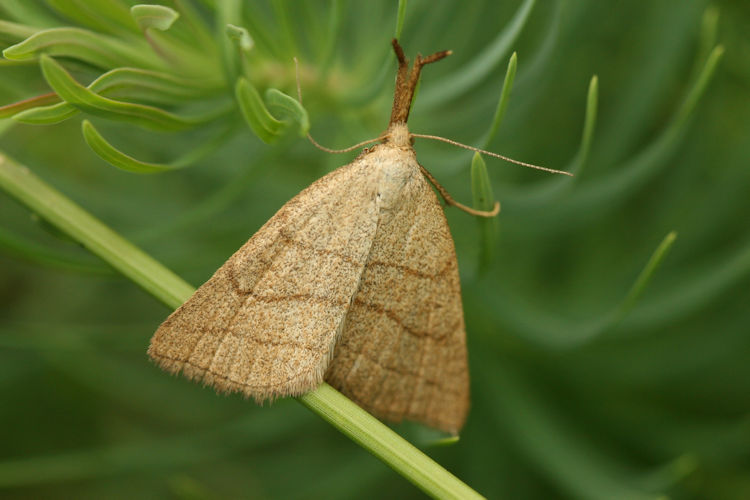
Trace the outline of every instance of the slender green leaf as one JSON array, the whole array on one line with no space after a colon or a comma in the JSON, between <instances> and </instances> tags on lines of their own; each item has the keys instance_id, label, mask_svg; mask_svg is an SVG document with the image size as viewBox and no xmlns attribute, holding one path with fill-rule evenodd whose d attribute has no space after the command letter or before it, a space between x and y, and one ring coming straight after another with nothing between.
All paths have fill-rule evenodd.
<instances>
[{"instance_id":1,"label":"slender green leaf","mask_svg":"<svg viewBox=\"0 0 750 500\"><path fill-rule=\"evenodd\" d=\"M215 79L200 79L179 77L168 73L137 68L117 68L103 74L91 83L88 88L93 92L111 94L113 90L127 89L132 92L136 91L144 98L148 97L153 100L163 101L168 100L174 101L179 100L194 99L205 95L210 92L218 92L221 88L221 83Z\"/></svg>"},{"instance_id":2,"label":"slender green leaf","mask_svg":"<svg viewBox=\"0 0 750 500\"><path fill-rule=\"evenodd\" d=\"M539 184L530 189L514 193L510 193L505 197L517 208L543 207L557 199L577 182L587 162L596 123L598 100L598 78L595 74L590 81L588 89L581 140L577 153L569 162L563 170L573 173L575 177L563 176L557 176Z\"/></svg>"},{"instance_id":3,"label":"slender green leaf","mask_svg":"<svg viewBox=\"0 0 750 500\"><path fill-rule=\"evenodd\" d=\"M584 125L578 155L574 165L570 166L567 170L577 175L581 173L587 162L591 146L593 135L595 128L598 109L598 76L595 75L591 78L588 90L586 105Z\"/></svg>"},{"instance_id":4,"label":"slender green leaf","mask_svg":"<svg viewBox=\"0 0 750 500\"><path fill-rule=\"evenodd\" d=\"M724 47L721 44L712 50L702 70L678 111L670 128L679 128L683 126L692 112L708 86L724 53Z\"/></svg>"},{"instance_id":5,"label":"slender green leaf","mask_svg":"<svg viewBox=\"0 0 750 500\"><path fill-rule=\"evenodd\" d=\"M58 123L79 114L79 110L67 103L63 102L57 104L46 106L38 106L18 113L13 115L12 119L20 123L35 125L50 125Z\"/></svg>"},{"instance_id":6,"label":"slender green leaf","mask_svg":"<svg viewBox=\"0 0 750 500\"><path fill-rule=\"evenodd\" d=\"M297 100L289 96L274 88L266 89L265 97L268 107L275 111L282 121L296 124L299 132L300 136L305 137L309 131L310 127L309 118L307 112Z\"/></svg>"},{"instance_id":7,"label":"slender green leaf","mask_svg":"<svg viewBox=\"0 0 750 500\"><path fill-rule=\"evenodd\" d=\"M497 303L503 306L490 310L489 314L503 315L503 320L512 322L523 321L526 334L535 341L554 349L572 348L613 331L627 316L638 302L650 280L668 253L676 237L676 232L670 232L660 243L624 298L619 304L603 314L586 320L575 320L554 316L543 310L530 308L527 304L522 310L513 299L507 298Z\"/></svg>"},{"instance_id":8,"label":"slender green leaf","mask_svg":"<svg viewBox=\"0 0 750 500\"><path fill-rule=\"evenodd\" d=\"M631 311L643 293L653 275L670 250L677 236L676 232L673 231L667 234L654 252L647 263L644 267L625 298L615 312L615 321L619 321Z\"/></svg>"},{"instance_id":9,"label":"slender green leaf","mask_svg":"<svg viewBox=\"0 0 750 500\"><path fill-rule=\"evenodd\" d=\"M601 206L602 200L607 200L609 206L615 200L636 187L658 172L669 164L666 159L676 146L681 133L687 124L687 120L705 91L714 74L723 54L723 47L719 46L714 49L703 67L701 72L689 90L680 107L676 110L669 123L656 138L641 151L633 156L626 162L613 169L613 173L597 181L588 183L577 191L577 196L569 200L568 207L562 206L557 208L574 211L568 216L577 218L583 221L587 220L586 215L593 215L591 206Z\"/></svg>"},{"instance_id":10,"label":"slender green leaf","mask_svg":"<svg viewBox=\"0 0 750 500\"><path fill-rule=\"evenodd\" d=\"M183 168L193 164L217 148L227 140L229 130L225 131L213 138L201 144L187 152L179 158L169 163L162 163L144 162L122 152L109 143L88 120L83 120L82 125L82 133L87 144L103 160L116 167L129 172L145 174L156 173Z\"/></svg>"},{"instance_id":11,"label":"slender green leaf","mask_svg":"<svg viewBox=\"0 0 750 500\"><path fill-rule=\"evenodd\" d=\"M515 51L509 61L503 85L491 126L484 143L483 149L488 149L489 144L494 138L497 132L508 105L510 95L515 77L517 66L517 56Z\"/></svg>"},{"instance_id":12,"label":"slender green leaf","mask_svg":"<svg viewBox=\"0 0 750 500\"><path fill-rule=\"evenodd\" d=\"M650 491L668 491L687 479L690 475L698 471L700 467L700 459L695 453L684 453L675 458L658 467L641 479L641 483Z\"/></svg>"},{"instance_id":13,"label":"slender green leaf","mask_svg":"<svg viewBox=\"0 0 750 500\"><path fill-rule=\"evenodd\" d=\"M394 35L396 39L400 39L406 15L407 4L407 0L399 0L398 5L397 16L397 20L396 27Z\"/></svg>"},{"instance_id":14,"label":"slender green leaf","mask_svg":"<svg viewBox=\"0 0 750 500\"><path fill-rule=\"evenodd\" d=\"M732 287L740 286L750 275L750 242L746 238L742 245L731 253L714 258L697 273L692 273L685 277L680 277L669 291L653 298L647 303L643 303L623 320L623 328L641 329L646 325L657 328L665 328L677 321L686 318L705 307Z\"/></svg>"},{"instance_id":15,"label":"slender green leaf","mask_svg":"<svg viewBox=\"0 0 750 500\"><path fill-rule=\"evenodd\" d=\"M127 2L108 0L45 0L45 2L62 15L80 25L99 32L119 34L137 33L137 28L129 13Z\"/></svg>"},{"instance_id":16,"label":"slender green leaf","mask_svg":"<svg viewBox=\"0 0 750 500\"><path fill-rule=\"evenodd\" d=\"M708 57L711 52L717 45L718 33L719 9L715 6L708 6L704 12L701 22L700 38L698 54L695 63L695 72L700 71L702 62Z\"/></svg>"},{"instance_id":17,"label":"slender green leaf","mask_svg":"<svg viewBox=\"0 0 750 500\"><path fill-rule=\"evenodd\" d=\"M471 183L474 206L477 210L490 211L494 208L494 196L486 165L480 153L476 152L472 158L471 171Z\"/></svg>"},{"instance_id":18,"label":"slender green leaf","mask_svg":"<svg viewBox=\"0 0 750 500\"><path fill-rule=\"evenodd\" d=\"M479 153L475 153L472 159L471 168L471 183L474 208L484 211L491 211L494 207L494 196L486 165L483 158ZM497 231L498 227L497 218L476 217L480 232L480 245L479 266L480 270L486 269L494 256Z\"/></svg>"},{"instance_id":19,"label":"slender green leaf","mask_svg":"<svg viewBox=\"0 0 750 500\"><path fill-rule=\"evenodd\" d=\"M181 78L165 73L135 68L119 68L105 73L92 82L87 88L92 91L104 96L116 95L125 96L129 99L156 101L175 104L193 100L217 91L216 82L209 80L201 80ZM51 106L39 106L15 115L13 119L21 123L43 125L58 123L79 113L78 109L69 103L64 102ZM53 93L56 101L60 99Z\"/></svg>"},{"instance_id":20,"label":"slender green leaf","mask_svg":"<svg viewBox=\"0 0 750 500\"><path fill-rule=\"evenodd\" d=\"M240 26L236 26L231 24L227 24L226 29L226 33L229 38L235 42L242 52L249 52L254 46L254 42L248 31L244 28Z\"/></svg>"},{"instance_id":21,"label":"slender green leaf","mask_svg":"<svg viewBox=\"0 0 750 500\"><path fill-rule=\"evenodd\" d=\"M228 47L228 56L231 56L233 60L237 65L235 69L248 78L251 74L251 69L249 65L249 55L255 44L248 31L243 27L227 24L226 29L226 35L232 42L232 48Z\"/></svg>"},{"instance_id":22,"label":"slender green leaf","mask_svg":"<svg viewBox=\"0 0 750 500\"><path fill-rule=\"evenodd\" d=\"M179 17L179 13L168 7L160 5L155 5L139 4L131 7L130 11L132 16L139 28L143 31L150 29L154 29L162 31L167 31Z\"/></svg>"},{"instance_id":23,"label":"slender green leaf","mask_svg":"<svg viewBox=\"0 0 750 500\"><path fill-rule=\"evenodd\" d=\"M509 197L513 203L523 207L529 207L533 206L540 207L557 199L578 181L587 163L596 123L598 103L598 78L595 74L590 81L588 89L581 140L577 153L563 170L573 173L574 177L564 176L557 176L535 186L529 190Z\"/></svg>"},{"instance_id":24,"label":"slender green leaf","mask_svg":"<svg viewBox=\"0 0 750 500\"><path fill-rule=\"evenodd\" d=\"M610 207L613 202L638 186L667 166L666 158L674 150L692 112L708 86L723 55L723 46L717 46L711 53L678 109L674 113L668 124L655 139L638 153L631 156L624 164L612 169L611 174L580 186L576 195L557 207L558 212L567 211L566 219L584 222L601 212L591 208L601 206L604 199ZM543 201L552 199L549 192L557 191L567 179L558 179L559 187L551 184L540 189L538 193L519 192L505 194L503 198L514 204L518 208L540 208ZM584 139L587 123L595 123L598 78L593 77L589 89L589 96L587 112L587 121L584 126ZM573 172L577 165L573 162ZM578 161L580 154L573 161Z\"/></svg>"},{"instance_id":25,"label":"slender green leaf","mask_svg":"<svg viewBox=\"0 0 750 500\"><path fill-rule=\"evenodd\" d=\"M5 49L2 54L8 59L20 61L34 59L44 54L69 57L90 63L98 67L107 68L123 66L157 67L158 63L148 47L134 41L128 42L98 34L79 28L63 27L40 31L21 42Z\"/></svg>"},{"instance_id":26,"label":"slender green leaf","mask_svg":"<svg viewBox=\"0 0 750 500\"><path fill-rule=\"evenodd\" d=\"M138 173L156 173L174 169L173 167L163 164L143 162L121 152L108 143L87 119L82 122L82 131L85 141L93 151L105 161L118 168L128 171Z\"/></svg>"},{"instance_id":27,"label":"slender green leaf","mask_svg":"<svg viewBox=\"0 0 750 500\"><path fill-rule=\"evenodd\" d=\"M263 142L270 143L277 139L284 129L284 124L272 116L266 107L256 89L244 78L239 78L236 85L235 90L236 97L243 115L247 123L253 131Z\"/></svg>"},{"instance_id":28,"label":"slender green leaf","mask_svg":"<svg viewBox=\"0 0 750 500\"><path fill-rule=\"evenodd\" d=\"M237 53L237 44L227 36L220 36L217 40L218 44L219 54L222 65L223 72L228 82L235 81L240 73L240 63L242 60ZM217 31L225 29L227 25L231 25L238 26L242 25L243 15L242 17L243 2L236 0L225 0L216 4L216 15L215 22L217 27ZM249 7L253 3L248 3ZM253 39L257 39L256 35Z\"/></svg>"},{"instance_id":29,"label":"slender green leaf","mask_svg":"<svg viewBox=\"0 0 750 500\"><path fill-rule=\"evenodd\" d=\"M155 107L113 100L100 96L78 83L62 66L49 56L43 55L40 60L43 74L49 84L65 101L83 111L96 115L115 120L124 121L148 128L159 130L184 130L206 122L215 117L215 113L209 116L198 118L183 118Z\"/></svg>"}]
</instances>

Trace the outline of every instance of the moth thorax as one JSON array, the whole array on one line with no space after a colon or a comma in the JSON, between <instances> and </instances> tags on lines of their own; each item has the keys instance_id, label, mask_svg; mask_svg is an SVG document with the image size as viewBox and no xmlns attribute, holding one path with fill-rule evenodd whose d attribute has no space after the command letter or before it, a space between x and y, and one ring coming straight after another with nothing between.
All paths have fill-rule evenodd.
<instances>
[{"instance_id":1,"label":"moth thorax","mask_svg":"<svg viewBox=\"0 0 750 500\"><path fill-rule=\"evenodd\" d=\"M411 136L406 123L400 122L391 124L388 130L387 137L387 142L396 147L411 147L412 143Z\"/></svg>"}]
</instances>

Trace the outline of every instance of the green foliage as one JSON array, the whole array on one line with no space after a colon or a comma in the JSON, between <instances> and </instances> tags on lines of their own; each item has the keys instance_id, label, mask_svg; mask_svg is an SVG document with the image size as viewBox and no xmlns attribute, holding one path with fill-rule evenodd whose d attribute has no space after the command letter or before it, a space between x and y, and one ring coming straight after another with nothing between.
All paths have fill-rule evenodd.
<instances>
[{"instance_id":1,"label":"green foliage","mask_svg":"<svg viewBox=\"0 0 750 500\"><path fill-rule=\"evenodd\" d=\"M554 1L383 2L179 1L143 6L127 0L10 0L0 3L0 131L0 150L35 172L2 184L10 196L0 193L0 425L5 430L0 458L0 496L12 498L413 498L422 493L301 406L282 401L264 408L165 375L147 362L145 348L154 329L170 311L124 278L122 272L170 305L206 278L287 200L322 174L354 157L325 155L298 137L309 131L324 145L341 148L379 134L388 122L395 64L388 41L397 32L408 55L452 48L453 56L426 69L409 123L414 132L436 134L534 163L575 172L575 178L552 177L436 143L417 141L420 160L458 200L483 208L498 198L504 207L496 221L468 222L468 215L447 208L461 268L472 377L472 412L459 442L441 446L419 426L401 425L395 429L487 498L750 498L750 340L750 236L746 228L750 205L750 108L746 29L750 19L742 0L640 2ZM160 261L184 278L168 283L159 278ZM295 56L307 108L296 101ZM88 242L92 233L116 244L103 250ZM79 221L54 230L43 218ZM105 265L88 251L115 256ZM68 198L107 223L91 219Z\"/></svg>"}]
</instances>

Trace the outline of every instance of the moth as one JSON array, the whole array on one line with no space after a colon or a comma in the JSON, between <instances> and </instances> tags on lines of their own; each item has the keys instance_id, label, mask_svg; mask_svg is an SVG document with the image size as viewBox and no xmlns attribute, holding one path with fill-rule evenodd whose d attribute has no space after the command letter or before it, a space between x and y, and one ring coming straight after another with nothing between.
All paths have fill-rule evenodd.
<instances>
[{"instance_id":1,"label":"moth","mask_svg":"<svg viewBox=\"0 0 750 500\"><path fill-rule=\"evenodd\" d=\"M448 50L423 58L418 54L412 68L395 38L392 43L399 63L390 122L378 145L363 150L355 160L318 180L287 203L156 330L147 353L163 369L202 381L222 392L239 392L260 402L280 397L302 395L326 381L375 416L390 421L413 420L456 435L463 426L469 409L469 373L458 267L454 245L444 213L431 184L450 203L477 215L492 216L500 209L483 213L456 203L417 161L407 121L422 67L450 55Z\"/></svg>"}]
</instances>

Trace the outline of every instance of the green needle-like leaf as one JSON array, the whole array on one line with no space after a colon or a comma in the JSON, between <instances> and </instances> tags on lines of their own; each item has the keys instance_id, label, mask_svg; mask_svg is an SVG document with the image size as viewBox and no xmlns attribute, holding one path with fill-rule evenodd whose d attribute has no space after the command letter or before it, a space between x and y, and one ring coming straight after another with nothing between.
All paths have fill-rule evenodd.
<instances>
[{"instance_id":1,"label":"green needle-like leaf","mask_svg":"<svg viewBox=\"0 0 750 500\"><path fill-rule=\"evenodd\" d=\"M631 311L645 290L650 280L670 250L677 236L676 232L671 231L663 240L654 252L634 283L627 295L615 313L615 322L620 321L627 313Z\"/></svg>"},{"instance_id":2,"label":"green needle-like leaf","mask_svg":"<svg viewBox=\"0 0 750 500\"><path fill-rule=\"evenodd\" d=\"M167 31L179 17L179 13L168 7L160 5L155 5L139 4L131 7L130 11L133 18L141 30L145 31L149 29L156 29L162 31Z\"/></svg>"},{"instance_id":3,"label":"green needle-like leaf","mask_svg":"<svg viewBox=\"0 0 750 500\"><path fill-rule=\"evenodd\" d=\"M598 76L596 74L591 78L588 90L584 124L581 141L577 157L572 165L567 170L576 175L580 175L587 161L591 146L592 139L596 124L596 120L598 109Z\"/></svg>"},{"instance_id":4,"label":"green needle-like leaf","mask_svg":"<svg viewBox=\"0 0 750 500\"><path fill-rule=\"evenodd\" d=\"M77 108L65 102L47 106L38 106L18 113L12 116L12 119L17 122L34 125L49 125L61 122L76 115L80 112Z\"/></svg>"},{"instance_id":5,"label":"green needle-like leaf","mask_svg":"<svg viewBox=\"0 0 750 500\"><path fill-rule=\"evenodd\" d=\"M691 114L697 103L703 95L715 72L719 62L721 61L724 51L724 47L719 45L712 50L703 68L689 93L683 102L671 126L675 129L680 128Z\"/></svg>"},{"instance_id":6,"label":"green needle-like leaf","mask_svg":"<svg viewBox=\"0 0 750 500\"><path fill-rule=\"evenodd\" d=\"M126 96L130 99L153 100L173 104L189 102L214 92L217 87L215 82L208 80L201 80L181 78L165 73L135 68L119 68L105 73L91 83L87 88L92 92L105 96L109 96L114 94ZM41 102L30 109L13 115L13 119L21 123L41 125L54 124L74 116L80 112L78 108L66 102L59 103L51 106L40 106ZM58 96L50 94L55 97L51 101L59 100ZM32 106L25 104L24 109Z\"/></svg>"},{"instance_id":7,"label":"green needle-like leaf","mask_svg":"<svg viewBox=\"0 0 750 500\"><path fill-rule=\"evenodd\" d=\"M228 82L234 82L240 74L240 66L242 59L238 57L236 42L227 36L220 36L217 41L224 73ZM236 0L226 0L216 4L216 19L217 27L224 28L228 25L240 26L243 20L242 12L243 2ZM248 7L252 5L252 3L248 3ZM258 34L253 31L254 36Z\"/></svg>"},{"instance_id":8,"label":"green needle-like leaf","mask_svg":"<svg viewBox=\"0 0 750 500\"><path fill-rule=\"evenodd\" d=\"M698 53L695 63L695 73L701 70L700 66L704 59L707 58L711 51L716 47L718 36L719 8L710 5L704 12L701 22L700 39Z\"/></svg>"},{"instance_id":9,"label":"green needle-like leaf","mask_svg":"<svg viewBox=\"0 0 750 500\"><path fill-rule=\"evenodd\" d=\"M299 132L300 136L305 137L309 131L310 127L309 118L307 112L297 100L289 96L274 88L270 88L265 92L265 96L268 107L275 111L282 121L296 124Z\"/></svg>"},{"instance_id":10,"label":"green needle-like leaf","mask_svg":"<svg viewBox=\"0 0 750 500\"><path fill-rule=\"evenodd\" d=\"M157 67L158 63L147 46L139 44L134 41L126 42L78 28L65 27L63 28L54 28L38 32L23 41L4 50L3 54L7 59L16 60L28 60L36 58L43 54L47 54L51 56L65 56L84 61L103 68L111 68L119 66Z\"/></svg>"},{"instance_id":11,"label":"green needle-like leaf","mask_svg":"<svg viewBox=\"0 0 750 500\"><path fill-rule=\"evenodd\" d=\"M173 169L175 168L165 164L149 163L138 160L118 150L105 140L101 135L87 119L82 122L82 131L85 141L93 151L105 161L118 168L128 171L138 173L155 173Z\"/></svg>"},{"instance_id":12,"label":"green needle-like leaf","mask_svg":"<svg viewBox=\"0 0 750 500\"><path fill-rule=\"evenodd\" d=\"M266 107L256 89L244 78L239 78L235 88L235 94L242 113L247 123L253 131L263 142L270 143L277 139L281 134L284 128L284 124L272 116Z\"/></svg>"},{"instance_id":13,"label":"green needle-like leaf","mask_svg":"<svg viewBox=\"0 0 750 500\"><path fill-rule=\"evenodd\" d=\"M156 173L183 168L191 165L216 149L219 145L224 143L229 134L222 133L193 149L177 159L169 163L154 163L138 160L122 152L110 144L96 129L88 120L83 120L82 125L82 133L87 144L103 160L116 167L131 172L145 174Z\"/></svg>"},{"instance_id":14,"label":"green needle-like leaf","mask_svg":"<svg viewBox=\"0 0 750 500\"><path fill-rule=\"evenodd\" d=\"M201 80L181 78L165 73L135 68L119 68L105 73L92 82L87 88L92 92L105 96L116 94L126 96L130 99L153 100L172 104L188 102L214 92L217 87L215 82L208 80ZM20 109L32 108L13 115L13 119L21 123L43 125L58 123L79 113L79 109L69 103L64 102L49 106L41 106L42 102L34 103L23 102L7 106L7 108L18 105ZM43 101L58 101L59 97L55 94L51 94L51 98Z\"/></svg>"},{"instance_id":15,"label":"green needle-like leaf","mask_svg":"<svg viewBox=\"0 0 750 500\"><path fill-rule=\"evenodd\" d=\"M67 102L83 111L110 119L122 121L157 130L182 130L194 127L215 117L215 115L198 119L183 118L155 107L118 101L103 97L93 92L77 82L72 77L64 68L51 57L43 55L40 60L44 77L57 94Z\"/></svg>"},{"instance_id":16,"label":"green needle-like leaf","mask_svg":"<svg viewBox=\"0 0 750 500\"><path fill-rule=\"evenodd\" d=\"M577 153L562 170L571 172L574 176L556 176L533 186L532 188L505 194L504 199L518 208L538 208L547 205L557 199L578 181L586 164L591 146L596 123L598 96L598 79L596 75L591 78L588 89L581 140Z\"/></svg>"},{"instance_id":17,"label":"green needle-like leaf","mask_svg":"<svg viewBox=\"0 0 750 500\"><path fill-rule=\"evenodd\" d=\"M483 149L488 149L489 144L494 138L497 132L508 105L509 99L516 73L517 65L517 56L514 51L509 61L503 85L491 126L484 143Z\"/></svg>"},{"instance_id":18,"label":"green needle-like leaf","mask_svg":"<svg viewBox=\"0 0 750 500\"><path fill-rule=\"evenodd\" d=\"M407 0L399 0L398 4L397 19L396 27L395 31L395 35L394 35L396 39L400 39L402 30L406 15L407 4Z\"/></svg>"},{"instance_id":19,"label":"green needle-like leaf","mask_svg":"<svg viewBox=\"0 0 750 500\"><path fill-rule=\"evenodd\" d=\"M231 44L222 43L226 48L226 56L228 60L229 67L227 69L232 71L232 76L234 76L234 72L238 71L247 78L252 74L249 57L255 43L246 28L227 23L225 32Z\"/></svg>"},{"instance_id":20,"label":"green needle-like leaf","mask_svg":"<svg viewBox=\"0 0 750 500\"><path fill-rule=\"evenodd\" d=\"M143 98L162 101L166 100L173 101L194 99L219 90L223 84L219 79L207 79L183 78L168 73L138 68L117 68L103 74L91 83L89 88L92 92L105 93L123 89L134 90L142 89Z\"/></svg>"},{"instance_id":21,"label":"green needle-like leaf","mask_svg":"<svg viewBox=\"0 0 750 500\"><path fill-rule=\"evenodd\" d=\"M137 29L133 20L129 14L127 3L117 0L45 0L46 3L64 17L75 21L81 25L100 32L116 34L127 34L136 33Z\"/></svg>"},{"instance_id":22,"label":"green needle-like leaf","mask_svg":"<svg viewBox=\"0 0 750 500\"><path fill-rule=\"evenodd\" d=\"M247 53L254 47L254 42L248 31L244 28L240 26L236 26L231 24L227 24L226 31L227 36L237 44L241 51Z\"/></svg>"},{"instance_id":23,"label":"green needle-like leaf","mask_svg":"<svg viewBox=\"0 0 750 500\"><path fill-rule=\"evenodd\" d=\"M488 174L486 164L480 153L475 153L472 159L471 168L471 183L474 208L484 211L491 211L494 207L494 197L490 180ZM479 267L480 271L486 269L494 255L495 245L498 223L496 217L487 218L485 217L477 217L477 221L480 229L480 244Z\"/></svg>"}]
</instances>

